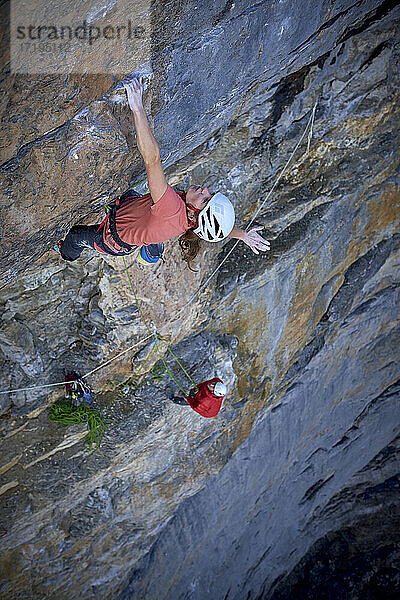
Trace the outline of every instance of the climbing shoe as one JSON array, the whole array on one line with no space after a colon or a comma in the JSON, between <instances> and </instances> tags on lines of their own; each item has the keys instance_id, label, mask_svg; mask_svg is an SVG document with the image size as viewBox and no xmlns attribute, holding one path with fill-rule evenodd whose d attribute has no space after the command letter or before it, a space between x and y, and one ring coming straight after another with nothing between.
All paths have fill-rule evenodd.
<instances>
[{"instance_id":1,"label":"climbing shoe","mask_svg":"<svg viewBox=\"0 0 400 600\"><path fill-rule=\"evenodd\" d=\"M165 244L161 243L154 244L144 245L140 248L140 251L137 256L137 260L141 263L147 265L156 263L162 257L164 249L164 245Z\"/></svg>"}]
</instances>

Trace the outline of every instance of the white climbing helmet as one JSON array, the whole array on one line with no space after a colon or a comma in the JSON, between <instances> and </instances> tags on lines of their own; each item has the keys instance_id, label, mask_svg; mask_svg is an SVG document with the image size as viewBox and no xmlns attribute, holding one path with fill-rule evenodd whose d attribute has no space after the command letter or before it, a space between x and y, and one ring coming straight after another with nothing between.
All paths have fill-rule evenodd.
<instances>
[{"instance_id":1,"label":"white climbing helmet","mask_svg":"<svg viewBox=\"0 0 400 600\"><path fill-rule=\"evenodd\" d=\"M219 396L225 396L227 392L227 388L225 384L221 382L216 382L215 384L214 391L214 395Z\"/></svg>"},{"instance_id":2,"label":"white climbing helmet","mask_svg":"<svg viewBox=\"0 0 400 600\"><path fill-rule=\"evenodd\" d=\"M199 213L198 220L198 226L193 232L203 239L210 242L217 242L222 240L227 237L232 230L235 222L235 214L233 205L227 197L218 191L210 200L204 209Z\"/></svg>"}]
</instances>

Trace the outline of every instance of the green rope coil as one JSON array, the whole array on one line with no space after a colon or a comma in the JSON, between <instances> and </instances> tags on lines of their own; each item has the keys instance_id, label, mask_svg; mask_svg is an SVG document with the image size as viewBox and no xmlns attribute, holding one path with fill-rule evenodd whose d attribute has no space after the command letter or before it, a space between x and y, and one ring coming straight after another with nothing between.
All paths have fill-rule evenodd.
<instances>
[{"instance_id":1,"label":"green rope coil","mask_svg":"<svg viewBox=\"0 0 400 600\"><path fill-rule=\"evenodd\" d=\"M64 427L86 422L87 426L88 432L84 438L84 443L88 451L89 455L96 451L100 446L102 439L107 428L100 411L89 407L83 404L78 406L73 405L69 400L62 399L52 405L49 412L48 419L59 424ZM196 384L171 349L167 342L158 334L153 334L145 318L140 305L126 263L124 256L123 261L130 285L141 317L150 334L154 337L154 346L150 349L142 366L139 372L129 378L125 383L120 382L120 389L117 394L107 406L108 407L118 400L125 389L129 387L137 388L139 377L149 359L153 349L155 348L160 357L162 364L153 365L149 381L160 381L165 379L169 375L185 395L188 393L177 380L167 365L158 346L157 341L161 341L175 359L190 381L197 387ZM108 380L99 393L103 391L112 380Z\"/></svg>"},{"instance_id":2,"label":"green rope coil","mask_svg":"<svg viewBox=\"0 0 400 600\"><path fill-rule=\"evenodd\" d=\"M59 423L61 426L66 427L76 424L86 422L87 426L88 432L84 438L84 443L88 451L89 455L98 449L107 428L100 411L83 405L75 406L70 402L66 400L62 400L53 404L50 409L48 419L51 421Z\"/></svg>"}]
</instances>

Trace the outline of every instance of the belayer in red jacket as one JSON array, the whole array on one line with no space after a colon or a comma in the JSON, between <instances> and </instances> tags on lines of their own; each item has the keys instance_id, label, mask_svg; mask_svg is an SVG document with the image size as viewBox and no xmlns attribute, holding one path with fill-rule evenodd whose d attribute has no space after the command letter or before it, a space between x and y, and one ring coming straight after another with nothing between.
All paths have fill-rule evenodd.
<instances>
[{"instance_id":1,"label":"belayer in red jacket","mask_svg":"<svg viewBox=\"0 0 400 600\"><path fill-rule=\"evenodd\" d=\"M218 378L214 378L199 384L196 389L192 390L187 398L173 395L171 391L167 389L167 394L169 399L176 404L187 406L189 405L192 409L204 417L209 418L216 416L221 408L222 402L227 390L225 384Z\"/></svg>"}]
</instances>

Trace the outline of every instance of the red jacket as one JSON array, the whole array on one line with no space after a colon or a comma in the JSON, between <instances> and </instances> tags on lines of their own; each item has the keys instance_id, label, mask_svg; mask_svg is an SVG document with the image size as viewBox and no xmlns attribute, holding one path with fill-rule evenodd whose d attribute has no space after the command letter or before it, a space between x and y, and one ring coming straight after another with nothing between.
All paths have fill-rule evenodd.
<instances>
[{"instance_id":1,"label":"red jacket","mask_svg":"<svg viewBox=\"0 0 400 600\"><path fill-rule=\"evenodd\" d=\"M194 410L204 417L209 418L213 417L217 415L221 407L224 396L217 396L207 389L207 383L222 382L219 378L214 378L198 385L198 390L194 397L188 396L186 399L190 406Z\"/></svg>"}]
</instances>

